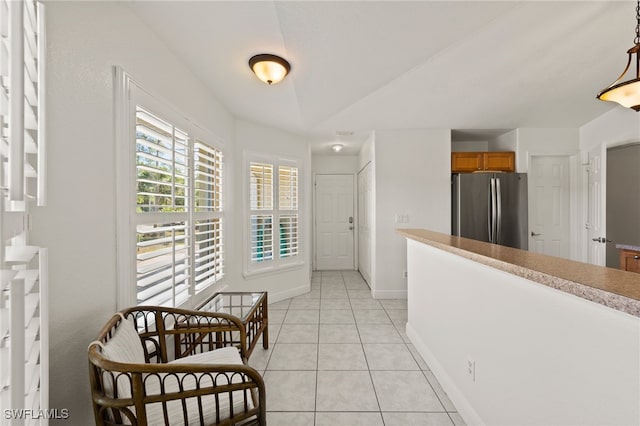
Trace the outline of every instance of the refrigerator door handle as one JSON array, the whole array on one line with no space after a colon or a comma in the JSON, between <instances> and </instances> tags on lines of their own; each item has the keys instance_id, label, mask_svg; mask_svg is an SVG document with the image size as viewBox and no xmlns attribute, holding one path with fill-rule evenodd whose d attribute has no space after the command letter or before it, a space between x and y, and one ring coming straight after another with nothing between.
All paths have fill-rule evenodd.
<instances>
[{"instance_id":1,"label":"refrigerator door handle","mask_svg":"<svg viewBox=\"0 0 640 426\"><path fill-rule=\"evenodd\" d=\"M490 181L491 203L491 210L490 217L491 227L490 242L495 244L497 241L497 188L496 183L497 179L492 177Z\"/></svg>"},{"instance_id":2,"label":"refrigerator door handle","mask_svg":"<svg viewBox=\"0 0 640 426\"><path fill-rule=\"evenodd\" d=\"M489 233L489 242L492 243L493 241L493 211L490 209L493 204L493 177L489 181L489 199L487 203L487 229Z\"/></svg>"},{"instance_id":3,"label":"refrigerator door handle","mask_svg":"<svg viewBox=\"0 0 640 426\"><path fill-rule=\"evenodd\" d=\"M497 214L495 238L497 245L500 241L501 232L502 224L502 202L501 191L500 178L496 178L496 187L497 209Z\"/></svg>"}]
</instances>

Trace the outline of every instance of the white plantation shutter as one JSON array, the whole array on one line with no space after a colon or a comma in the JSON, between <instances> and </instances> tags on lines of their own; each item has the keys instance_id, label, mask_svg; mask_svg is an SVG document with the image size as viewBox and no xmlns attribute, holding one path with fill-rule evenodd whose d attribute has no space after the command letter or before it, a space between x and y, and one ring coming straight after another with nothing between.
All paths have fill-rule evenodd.
<instances>
[{"instance_id":1,"label":"white plantation shutter","mask_svg":"<svg viewBox=\"0 0 640 426\"><path fill-rule=\"evenodd\" d=\"M250 218L250 262L254 263L273 260L273 244L274 240L273 231L273 195L274 191L273 168L272 164L256 162L250 162L250 207L251 211Z\"/></svg>"},{"instance_id":2,"label":"white plantation shutter","mask_svg":"<svg viewBox=\"0 0 640 426\"><path fill-rule=\"evenodd\" d=\"M139 212L168 212L185 211L188 203L189 167L189 152L186 132L175 127L146 111L138 106L136 113L136 162L138 190L137 195L137 206Z\"/></svg>"},{"instance_id":3,"label":"white plantation shutter","mask_svg":"<svg viewBox=\"0 0 640 426\"><path fill-rule=\"evenodd\" d=\"M279 209L279 252L281 258L293 257L298 254L298 168L289 166L279 166L278 171Z\"/></svg>"},{"instance_id":4,"label":"white plantation shutter","mask_svg":"<svg viewBox=\"0 0 640 426\"><path fill-rule=\"evenodd\" d=\"M222 188L223 156L220 150L207 145L201 141L196 140L194 152L195 162L195 181L194 185L195 191L195 211L200 212L221 212L222 208Z\"/></svg>"},{"instance_id":5,"label":"white plantation shutter","mask_svg":"<svg viewBox=\"0 0 640 426\"><path fill-rule=\"evenodd\" d=\"M248 271L258 271L264 268L272 268L285 263L290 263L299 253L298 168L292 165L289 161L273 160L249 161L249 236Z\"/></svg>"},{"instance_id":6,"label":"white plantation shutter","mask_svg":"<svg viewBox=\"0 0 640 426\"><path fill-rule=\"evenodd\" d=\"M139 88L122 71L119 75L117 93L127 92L115 101L121 108L117 115L120 132L133 149L123 148L117 152L122 168L121 180L117 187L129 191L122 194L122 198L136 202L125 204L127 213L118 219L120 264L131 272L121 275L121 291L120 304L124 307L134 303L141 305L179 306L189 301L191 297L224 277L224 231L223 196L224 176L222 151L211 144L214 137ZM130 192L131 184L123 179L132 169L135 192ZM135 290L130 289L132 280L135 284Z\"/></svg>"},{"instance_id":7,"label":"white plantation shutter","mask_svg":"<svg viewBox=\"0 0 640 426\"><path fill-rule=\"evenodd\" d=\"M48 370L47 249L30 245L29 230L29 211L36 205L46 205L44 157L45 153L44 126L44 89L41 83L44 79L44 6L32 0L18 1L0 0L0 188L2 188L0 200L0 410L3 414L3 424L47 424L47 420L14 420L4 417L6 409L44 410L48 408Z\"/></svg>"},{"instance_id":8,"label":"white plantation shutter","mask_svg":"<svg viewBox=\"0 0 640 426\"><path fill-rule=\"evenodd\" d=\"M179 223L144 225L137 225L137 281L137 305L177 306L184 302L188 299L189 256L189 247L186 223Z\"/></svg>"},{"instance_id":9,"label":"white plantation shutter","mask_svg":"<svg viewBox=\"0 0 640 426\"><path fill-rule=\"evenodd\" d=\"M195 292L197 293L212 283L219 281L224 275L224 251L222 206L223 202L223 158L222 151L211 146L196 138L194 148L194 214L195 222L193 238L194 250L194 278Z\"/></svg>"},{"instance_id":10,"label":"white plantation shutter","mask_svg":"<svg viewBox=\"0 0 640 426\"><path fill-rule=\"evenodd\" d=\"M250 166L250 200L251 210L255 210L268 211L273 210L273 165L261 163L252 162Z\"/></svg>"},{"instance_id":11,"label":"white plantation shutter","mask_svg":"<svg viewBox=\"0 0 640 426\"><path fill-rule=\"evenodd\" d=\"M279 166L279 210L288 210L293 211L298 209L298 170L296 167L284 166Z\"/></svg>"},{"instance_id":12,"label":"white plantation shutter","mask_svg":"<svg viewBox=\"0 0 640 426\"><path fill-rule=\"evenodd\" d=\"M252 263L260 262L273 259L273 215L252 214L250 221L251 236L250 249L250 257Z\"/></svg>"},{"instance_id":13,"label":"white plantation shutter","mask_svg":"<svg viewBox=\"0 0 640 426\"><path fill-rule=\"evenodd\" d=\"M195 262L194 266L196 293L209 284L209 283L219 281L223 275L223 247L222 218L214 218L207 220L197 221L195 225Z\"/></svg>"},{"instance_id":14,"label":"white plantation shutter","mask_svg":"<svg viewBox=\"0 0 640 426\"><path fill-rule=\"evenodd\" d=\"M283 258L295 256L298 254L298 214L281 214L279 226L280 234L280 257Z\"/></svg>"}]
</instances>

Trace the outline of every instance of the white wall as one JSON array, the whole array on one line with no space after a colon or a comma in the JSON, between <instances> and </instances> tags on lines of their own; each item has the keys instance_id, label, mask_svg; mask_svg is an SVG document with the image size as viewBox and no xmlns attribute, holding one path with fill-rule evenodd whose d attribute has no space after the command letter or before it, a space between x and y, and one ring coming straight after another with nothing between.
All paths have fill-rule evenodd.
<instances>
[{"instance_id":1,"label":"white wall","mask_svg":"<svg viewBox=\"0 0 640 426\"><path fill-rule=\"evenodd\" d=\"M576 128L519 128L518 133L516 160L516 172L528 173L528 166L530 155L576 155L579 151L579 130Z\"/></svg>"},{"instance_id":2,"label":"white wall","mask_svg":"<svg viewBox=\"0 0 640 426\"><path fill-rule=\"evenodd\" d=\"M375 158L375 154L374 150L375 146L375 132L372 132L362 146L359 155L359 165L358 170L361 170L364 166L370 162L374 162Z\"/></svg>"},{"instance_id":3,"label":"white wall","mask_svg":"<svg viewBox=\"0 0 640 426\"><path fill-rule=\"evenodd\" d=\"M518 130L516 129L503 134L498 136L494 139L489 141L488 146L489 151L517 151Z\"/></svg>"},{"instance_id":4,"label":"white wall","mask_svg":"<svg viewBox=\"0 0 640 426\"><path fill-rule=\"evenodd\" d=\"M479 152L488 151L489 141L451 141L451 152Z\"/></svg>"},{"instance_id":5,"label":"white wall","mask_svg":"<svg viewBox=\"0 0 640 426\"><path fill-rule=\"evenodd\" d=\"M409 285L407 335L427 362L467 424L510 425L640 425L640 319L635 317L432 247L410 239L408 243ZM475 383L467 373L468 360L475 361Z\"/></svg>"},{"instance_id":6,"label":"white wall","mask_svg":"<svg viewBox=\"0 0 640 426\"><path fill-rule=\"evenodd\" d=\"M375 243L374 247L375 257L373 296L379 298L398 298L406 296L406 279L402 276L406 270L406 240L395 232L396 228L425 228L441 232L450 233L451 218L450 129L417 129L415 130L376 130L375 139ZM409 223L396 223L397 214L408 215Z\"/></svg>"},{"instance_id":7,"label":"white wall","mask_svg":"<svg viewBox=\"0 0 640 426\"><path fill-rule=\"evenodd\" d=\"M228 279L232 282L236 291L268 291L271 302L302 294L310 290L311 226L312 215L311 211L312 191L310 148L308 143L300 136L237 119L236 126L236 170L234 178L236 184L235 203L238 212L242 212L241 206L246 205L243 196L249 196L242 188L249 183L245 174L244 159L245 153L249 152L276 155L284 159L298 160L300 165L299 184L299 203L302 214L299 219L301 247L301 258L303 265L292 269L276 273L265 273L245 277L244 270L245 253L247 237L246 218L242 216L237 216L233 233L235 238L226 258L229 265Z\"/></svg>"},{"instance_id":8,"label":"white wall","mask_svg":"<svg viewBox=\"0 0 640 426\"><path fill-rule=\"evenodd\" d=\"M527 173L529 161L531 155L576 155L579 151L579 130L576 128L519 128L499 136L489 142L489 151L514 151L516 154L516 172L523 173Z\"/></svg>"},{"instance_id":9,"label":"white wall","mask_svg":"<svg viewBox=\"0 0 640 426\"><path fill-rule=\"evenodd\" d=\"M633 142L640 140L640 115L636 112L630 109L617 106L604 114L584 125L579 130L580 148L583 152L587 152L599 145L603 143L608 145L621 143L626 141Z\"/></svg>"},{"instance_id":10,"label":"white wall","mask_svg":"<svg viewBox=\"0 0 640 426\"><path fill-rule=\"evenodd\" d=\"M319 155L313 154L311 160L312 174L351 174L355 175L359 170L359 156L349 156L337 154L335 155Z\"/></svg>"}]
</instances>

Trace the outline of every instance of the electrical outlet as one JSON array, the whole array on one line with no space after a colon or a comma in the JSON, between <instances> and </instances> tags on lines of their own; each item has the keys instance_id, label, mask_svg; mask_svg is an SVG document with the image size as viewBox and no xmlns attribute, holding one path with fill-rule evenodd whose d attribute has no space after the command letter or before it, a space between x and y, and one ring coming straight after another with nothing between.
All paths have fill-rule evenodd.
<instances>
[{"instance_id":1,"label":"electrical outlet","mask_svg":"<svg viewBox=\"0 0 640 426\"><path fill-rule=\"evenodd\" d=\"M476 372L476 363L474 359L468 358L467 361L467 372L472 381L475 382Z\"/></svg>"}]
</instances>

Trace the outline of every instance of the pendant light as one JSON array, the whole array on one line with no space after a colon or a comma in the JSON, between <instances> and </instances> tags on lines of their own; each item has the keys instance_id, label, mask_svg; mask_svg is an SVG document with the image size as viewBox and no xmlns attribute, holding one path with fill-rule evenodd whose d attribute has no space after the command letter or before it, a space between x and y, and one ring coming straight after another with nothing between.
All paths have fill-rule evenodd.
<instances>
[{"instance_id":1,"label":"pendant light","mask_svg":"<svg viewBox=\"0 0 640 426\"><path fill-rule=\"evenodd\" d=\"M249 58L249 65L252 70L260 80L270 85L281 81L290 71L291 67L288 61L278 56L270 54L259 54Z\"/></svg>"},{"instance_id":2,"label":"pendant light","mask_svg":"<svg viewBox=\"0 0 640 426\"><path fill-rule=\"evenodd\" d=\"M597 98L604 101L609 101L616 102L625 107L640 111L640 16L640 0L638 0L636 8L636 18L637 22L636 29L636 36L634 40L634 46L627 51L628 55L628 61L624 70L617 80L598 94ZM635 55L635 77L626 81L620 82L628 70Z\"/></svg>"}]
</instances>

